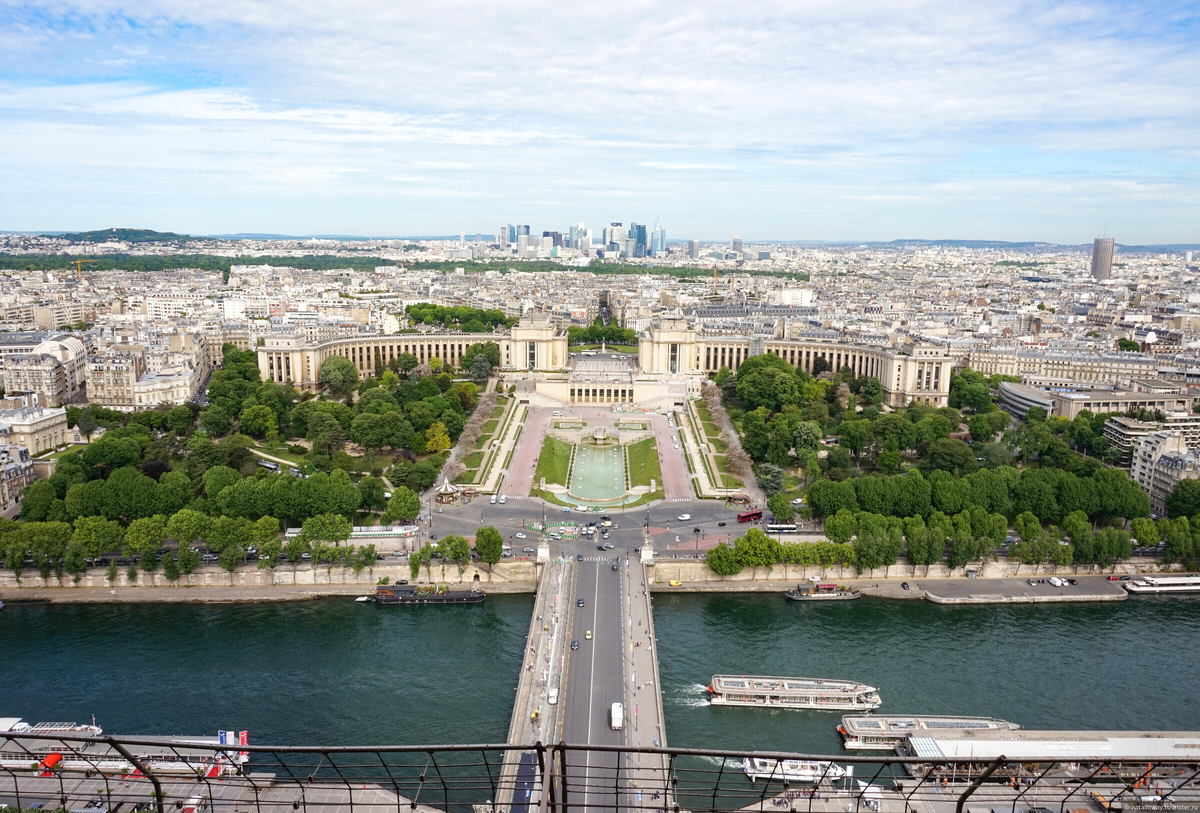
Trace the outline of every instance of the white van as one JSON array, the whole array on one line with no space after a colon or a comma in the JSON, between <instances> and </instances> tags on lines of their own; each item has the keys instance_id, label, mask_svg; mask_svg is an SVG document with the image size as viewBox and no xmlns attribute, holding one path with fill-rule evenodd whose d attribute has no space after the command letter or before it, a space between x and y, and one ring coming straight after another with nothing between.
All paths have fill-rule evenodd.
<instances>
[{"instance_id":1,"label":"white van","mask_svg":"<svg viewBox=\"0 0 1200 813\"><path fill-rule=\"evenodd\" d=\"M561 410L556 410L552 412L552 416L555 417L559 417L563 416Z\"/></svg>"},{"instance_id":2,"label":"white van","mask_svg":"<svg viewBox=\"0 0 1200 813\"><path fill-rule=\"evenodd\" d=\"M506 503L506 495L501 495L499 498L498 502L502 505Z\"/></svg>"},{"instance_id":3,"label":"white van","mask_svg":"<svg viewBox=\"0 0 1200 813\"><path fill-rule=\"evenodd\" d=\"M497 503L497 496L493 494L490 498L490 504L494 505L495 504Z\"/></svg>"},{"instance_id":4,"label":"white van","mask_svg":"<svg viewBox=\"0 0 1200 813\"><path fill-rule=\"evenodd\" d=\"M548 697L548 704L553 705L557 704L558 698L558 688L556 687L550 689Z\"/></svg>"},{"instance_id":5,"label":"white van","mask_svg":"<svg viewBox=\"0 0 1200 813\"><path fill-rule=\"evenodd\" d=\"M623 728L623 708L621 703L617 702L612 704L610 712L610 724L612 729L619 730Z\"/></svg>"}]
</instances>

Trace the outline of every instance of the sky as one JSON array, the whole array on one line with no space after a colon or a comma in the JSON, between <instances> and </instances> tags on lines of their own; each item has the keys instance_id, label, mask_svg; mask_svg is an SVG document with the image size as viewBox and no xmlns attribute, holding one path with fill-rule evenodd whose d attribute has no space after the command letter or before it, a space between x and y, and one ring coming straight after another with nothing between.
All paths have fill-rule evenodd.
<instances>
[{"instance_id":1,"label":"sky","mask_svg":"<svg viewBox=\"0 0 1200 813\"><path fill-rule=\"evenodd\" d=\"M381 3L376 0L52 0L36 3L0 2L0 230L84 230L123 226L195 234L236 233L392 235L492 233L504 222L530 224L536 234L581 222L597 231L612 221L662 224L669 239L821 240L982 239L1087 243L1106 230L1122 244L1200 243L1200 5L1195 2L967 2L948 0L788 2L669 0Z\"/></svg>"}]
</instances>

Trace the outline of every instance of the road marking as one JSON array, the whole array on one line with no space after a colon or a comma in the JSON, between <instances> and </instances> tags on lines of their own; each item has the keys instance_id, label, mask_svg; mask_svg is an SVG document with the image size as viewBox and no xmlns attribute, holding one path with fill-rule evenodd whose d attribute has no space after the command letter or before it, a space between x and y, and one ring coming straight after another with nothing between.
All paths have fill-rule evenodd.
<instances>
[{"instance_id":1,"label":"road marking","mask_svg":"<svg viewBox=\"0 0 1200 813\"><path fill-rule=\"evenodd\" d=\"M598 602L599 572L597 569L594 584L593 609L593 623L592 627L593 639L591 665L591 670L589 681L587 710L588 718L588 730L587 742L592 744L592 725L594 716L592 707L594 696L594 674L596 659L596 651L595 642L598 631L597 621L598 617ZM592 752L589 752L586 763L585 776L584 808L588 808L588 799L590 795L590 772L592 760Z\"/></svg>"}]
</instances>

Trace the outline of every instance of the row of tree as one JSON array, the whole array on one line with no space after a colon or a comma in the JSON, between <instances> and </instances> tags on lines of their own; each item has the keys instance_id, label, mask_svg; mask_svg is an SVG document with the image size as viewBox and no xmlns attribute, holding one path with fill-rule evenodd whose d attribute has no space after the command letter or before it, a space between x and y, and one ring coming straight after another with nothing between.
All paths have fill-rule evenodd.
<instances>
[{"instance_id":1,"label":"row of tree","mask_svg":"<svg viewBox=\"0 0 1200 813\"><path fill-rule=\"evenodd\" d=\"M844 481L822 480L812 484L807 491L808 505L816 517L828 517L843 509L852 512L863 510L894 516L930 516L935 510L951 515L977 506L987 512L1013 516L1027 511L1043 522L1056 522L1078 510L1093 521L1100 522L1115 518L1132 519L1149 515L1149 498L1124 472L1110 468L1099 468L1090 476L1079 476L1071 472L1052 468L1035 468L1022 471L1010 466L1001 466L961 476L937 469L926 476L916 469L894 476L879 475L859 477Z\"/></svg>"}]
</instances>

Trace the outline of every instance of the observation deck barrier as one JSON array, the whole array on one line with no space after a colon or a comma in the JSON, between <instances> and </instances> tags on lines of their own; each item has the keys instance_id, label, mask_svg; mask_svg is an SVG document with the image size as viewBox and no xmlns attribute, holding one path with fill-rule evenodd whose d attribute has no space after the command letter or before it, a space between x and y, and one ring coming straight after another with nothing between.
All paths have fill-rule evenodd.
<instances>
[{"instance_id":1,"label":"observation deck barrier","mask_svg":"<svg viewBox=\"0 0 1200 813\"><path fill-rule=\"evenodd\" d=\"M61 810L76 813L173 813L414 813L565 813L569 811L798 811L818 813L1076 813L1083 811L1200 809L1200 755L1128 757L1120 764L1103 754L1070 756L1070 761L984 760L886 756L804 755L774 752L737 752L703 749L527 744L498 745L281 747L198 743L181 739L0 734L0 804L21 810ZM828 774L846 772L843 778L812 783L748 780L742 768L746 757L835 764ZM201 754L211 759L228 752L244 752L249 759L235 772L215 778L186 770ZM589 752L617 752L616 768L582 770ZM130 763L127 772L111 772L114 752ZM515 761L528 769L503 771ZM107 754L104 771L97 755Z\"/></svg>"}]
</instances>

